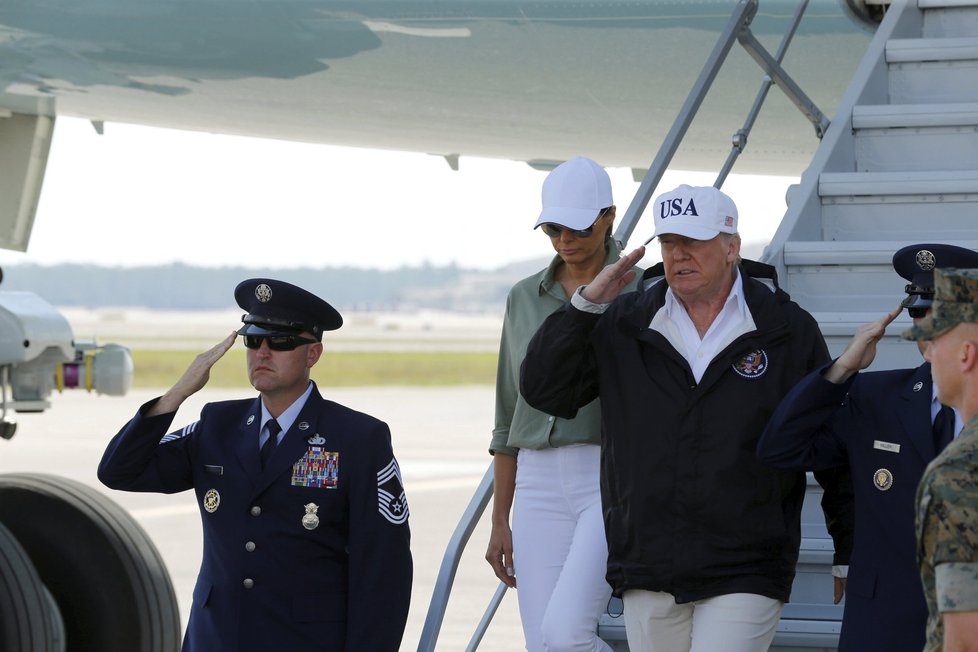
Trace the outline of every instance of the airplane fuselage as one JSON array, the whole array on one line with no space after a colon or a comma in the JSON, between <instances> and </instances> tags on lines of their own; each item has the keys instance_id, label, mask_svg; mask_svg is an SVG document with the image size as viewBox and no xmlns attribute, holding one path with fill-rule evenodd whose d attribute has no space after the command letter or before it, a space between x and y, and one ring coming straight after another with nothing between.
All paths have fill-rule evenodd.
<instances>
[{"instance_id":1,"label":"airplane fuselage","mask_svg":"<svg viewBox=\"0 0 978 652\"><path fill-rule=\"evenodd\" d=\"M16 112L73 115L99 122L125 122L204 131L346 145L548 162L586 153L606 165L646 168L736 3L651 0L578 2L565 0L344 1L340 0L248 1L15 0L0 6L0 106ZM870 38L837 0L817 0L810 3L784 65L829 116ZM694 169L716 169L722 162L761 82L762 72L742 51L733 53L674 165ZM798 174L817 144L811 125L780 95L763 110L741 170ZM791 0L763 0L751 30L774 52L798 3Z\"/></svg>"}]
</instances>

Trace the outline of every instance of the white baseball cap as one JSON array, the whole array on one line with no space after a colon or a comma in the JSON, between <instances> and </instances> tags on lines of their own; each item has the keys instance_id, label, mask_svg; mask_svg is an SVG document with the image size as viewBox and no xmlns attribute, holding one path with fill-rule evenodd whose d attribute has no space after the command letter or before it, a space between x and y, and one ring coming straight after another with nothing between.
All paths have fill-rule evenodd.
<instances>
[{"instance_id":1,"label":"white baseball cap","mask_svg":"<svg viewBox=\"0 0 978 652\"><path fill-rule=\"evenodd\" d=\"M653 208L655 231L646 244L656 237L666 234L674 234L698 240L710 240L720 233L737 234L738 214L736 206L731 198L713 186L699 187L681 185L676 188L657 197Z\"/></svg>"},{"instance_id":2,"label":"white baseball cap","mask_svg":"<svg viewBox=\"0 0 978 652\"><path fill-rule=\"evenodd\" d=\"M561 164L552 170L544 181L542 191L542 209L534 229L545 223L552 223L575 230L581 230L590 227L596 220L601 210L613 205L612 191L610 177L604 169L590 158L577 157Z\"/></svg>"}]
</instances>

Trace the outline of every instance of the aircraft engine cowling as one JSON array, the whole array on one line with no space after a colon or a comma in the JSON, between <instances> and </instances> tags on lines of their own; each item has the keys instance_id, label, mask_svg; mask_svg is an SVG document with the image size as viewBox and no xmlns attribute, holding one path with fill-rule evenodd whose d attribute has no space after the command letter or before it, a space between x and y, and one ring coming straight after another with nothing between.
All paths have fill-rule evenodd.
<instances>
[{"instance_id":1,"label":"aircraft engine cowling","mask_svg":"<svg viewBox=\"0 0 978 652\"><path fill-rule=\"evenodd\" d=\"M844 10L853 22L867 31L874 32L882 20L891 3L891 0L839 0Z\"/></svg>"}]
</instances>

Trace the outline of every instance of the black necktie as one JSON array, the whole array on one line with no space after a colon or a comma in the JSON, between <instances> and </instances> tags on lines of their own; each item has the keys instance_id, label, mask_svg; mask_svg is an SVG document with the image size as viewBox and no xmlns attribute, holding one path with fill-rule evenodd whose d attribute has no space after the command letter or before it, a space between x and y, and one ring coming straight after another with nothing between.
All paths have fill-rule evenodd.
<instances>
[{"instance_id":1,"label":"black necktie","mask_svg":"<svg viewBox=\"0 0 978 652\"><path fill-rule=\"evenodd\" d=\"M261 464L263 470L271 457L277 444L277 437L282 428L274 418L268 421L266 425L269 434L268 438L260 450Z\"/></svg>"},{"instance_id":2,"label":"black necktie","mask_svg":"<svg viewBox=\"0 0 978 652\"><path fill-rule=\"evenodd\" d=\"M935 450L939 454L953 439L955 424L955 416L952 408L942 404L933 424L933 431Z\"/></svg>"}]
</instances>

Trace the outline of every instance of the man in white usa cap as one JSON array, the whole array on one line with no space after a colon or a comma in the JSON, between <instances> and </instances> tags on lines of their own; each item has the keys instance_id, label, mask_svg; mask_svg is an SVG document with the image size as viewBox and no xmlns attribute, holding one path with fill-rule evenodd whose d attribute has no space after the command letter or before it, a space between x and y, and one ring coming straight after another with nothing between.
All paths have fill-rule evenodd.
<instances>
[{"instance_id":1,"label":"man in white usa cap","mask_svg":"<svg viewBox=\"0 0 978 652\"><path fill-rule=\"evenodd\" d=\"M815 320L777 287L773 267L741 259L737 207L729 197L715 188L683 185L658 197L652 207L663 262L645 272L640 292L621 294L645 248L641 246L604 270L540 327L529 346L521 377L521 392L532 407L566 418L597 396L601 397L603 430L601 486L609 553L607 577L615 595L622 597L629 648L634 650L759 652L770 647L783 603L789 597L800 540L800 512L806 483L804 474L776 471L759 464L754 451L768 417L788 390L807 373L828 361L828 352Z\"/></svg>"}]
</instances>

